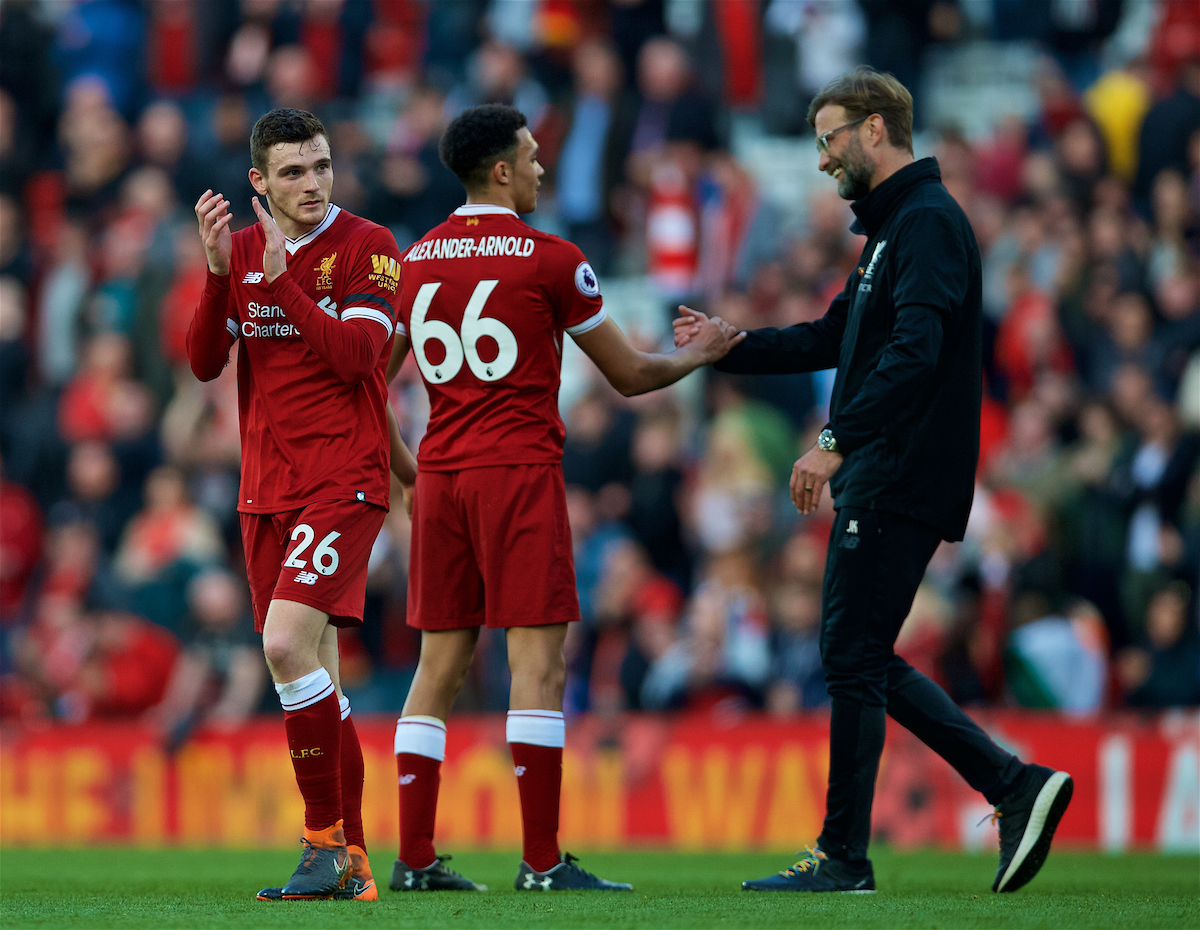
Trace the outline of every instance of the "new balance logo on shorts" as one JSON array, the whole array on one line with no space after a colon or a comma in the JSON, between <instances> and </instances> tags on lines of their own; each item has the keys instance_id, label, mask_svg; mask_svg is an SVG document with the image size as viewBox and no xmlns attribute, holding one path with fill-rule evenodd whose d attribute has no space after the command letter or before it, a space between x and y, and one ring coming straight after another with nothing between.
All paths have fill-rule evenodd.
<instances>
[{"instance_id":1,"label":"new balance logo on shorts","mask_svg":"<svg viewBox=\"0 0 1200 930\"><path fill-rule=\"evenodd\" d=\"M399 777L399 785L406 785L410 784L414 782L416 778L416 774L407 774Z\"/></svg>"},{"instance_id":2,"label":"new balance logo on shorts","mask_svg":"<svg viewBox=\"0 0 1200 930\"><path fill-rule=\"evenodd\" d=\"M524 775L526 771L526 766L515 766L514 771L516 776L520 777Z\"/></svg>"},{"instance_id":3,"label":"new balance logo on shorts","mask_svg":"<svg viewBox=\"0 0 1200 930\"><path fill-rule=\"evenodd\" d=\"M300 571L293 581L307 585L314 585L318 578L318 574L314 572Z\"/></svg>"},{"instance_id":4,"label":"new balance logo on shorts","mask_svg":"<svg viewBox=\"0 0 1200 930\"><path fill-rule=\"evenodd\" d=\"M243 283L256 284L262 281L264 277L264 272L248 272L243 279Z\"/></svg>"}]
</instances>

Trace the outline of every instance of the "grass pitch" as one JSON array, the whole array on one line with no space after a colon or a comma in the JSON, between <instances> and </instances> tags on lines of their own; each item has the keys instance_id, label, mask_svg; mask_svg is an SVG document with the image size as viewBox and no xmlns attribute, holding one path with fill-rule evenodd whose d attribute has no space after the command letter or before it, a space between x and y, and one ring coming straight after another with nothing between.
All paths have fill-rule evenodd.
<instances>
[{"instance_id":1,"label":"grass pitch","mask_svg":"<svg viewBox=\"0 0 1200 930\"><path fill-rule=\"evenodd\" d=\"M1188 857L1084 855L1054 852L1035 881L1014 895L993 895L994 856L935 853L898 854L882 849L873 850L879 894L800 896L741 892L740 880L764 876L788 864L785 856L753 854L606 853L585 855L581 864L607 878L634 882L635 893L515 893L512 885L519 857L512 853L464 853L454 858L454 867L493 889L487 893L394 893L386 890L392 859L388 850L376 850L373 865L382 889L378 903L334 902L262 903L253 897L259 887L284 882L298 860L298 853L273 851L87 849L69 850L0 850L0 927L83 927L348 928L362 927L543 928L896 928L1200 928L1200 858Z\"/></svg>"}]
</instances>

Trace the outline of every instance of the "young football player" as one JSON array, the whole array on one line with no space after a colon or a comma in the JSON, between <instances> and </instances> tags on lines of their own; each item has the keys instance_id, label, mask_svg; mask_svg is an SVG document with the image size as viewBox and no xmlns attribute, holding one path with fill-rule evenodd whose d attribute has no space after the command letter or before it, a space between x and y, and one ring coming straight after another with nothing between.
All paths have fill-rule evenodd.
<instances>
[{"instance_id":1,"label":"young football player","mask_svg":"<svg viewBox=\"0 0 1200 930\"><path fill-rule=\"evenodd\" d=\"M541 174L537 144L521 112L500 104L469 109L453 120L441 140L440 157L464 184L468 202L404 253L396 334L387 375L394 377L411 346L430 396L430 420L419 450L413 519L408 622L423 631L419 665L395 733L401 817L400 855L389 882L393 891L482 888L446 867L433 846L440 764L444 757L447 718L471 661L481 626L505 629L512 682L506 731L519 789L525 848L515 883L517 890L546 891L577 889L631 890L631 885L600 880L560 852L557 835L565 726L561 707L565 676L563 648L568 623L580 619L561 466L564 427L557 408L563 335L569 334L615 388L627 397L664 387L730 350L743 337L718 318L707 320L687 347L663 355L637 351L603 309L600 284L578 246L532 228L519 218L535 209Z\"/></svg>"},{"instance_id":2,"label":"young football player","mask_svg":"<svg viewBox=\"0 0 1200 930\"><path fill-rule=\"evenodd\" d=\"M378 898L363 839L361 805L364 765L357 734L339 683L337 629L362 623L368 557L389 503L389 428L384 375L393 336L400 253L390 232L331 203L333 172L328 135L318 118L303 110L275 109L261 117L252 130L250 181L260 196L251 203L259 222L230 235L231 205L220 192L206 191L194 206L208 261L208 279L186 343L192 370L201 381L219 376L237 340L241 449L240 519L255 622L283 709L291 759L305 806L304 851L298 868L285 886L259 891L259 899ZM393 465L403 476L412 459L400 457Z\"/></svg>"}]
</instances>

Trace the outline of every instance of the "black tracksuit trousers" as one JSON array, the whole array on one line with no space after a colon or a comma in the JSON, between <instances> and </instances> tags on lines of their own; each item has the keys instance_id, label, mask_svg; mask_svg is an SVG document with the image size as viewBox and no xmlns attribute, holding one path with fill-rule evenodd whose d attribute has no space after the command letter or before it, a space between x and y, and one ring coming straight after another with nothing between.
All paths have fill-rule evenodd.
<instances>
[{"instance_id":1,"label":"black tracksuit trousers","mask_svg":"<svg viewBox=\"0 0 1200 930\"><path fill-rule=\"evenodd\" d=\"M941 539L937 530L916 520L882 511L845 507L839 510L831 533L824 582L820 646L831 703L829 778L826 817L818 846L837 860L859 861L867 858L874 787L889 714L948 762L993 805L1013 789L1025 768L1019 759L1001 748L934 683L894 653L893 647L926 568Z\"/></svg>"}]
</instances>

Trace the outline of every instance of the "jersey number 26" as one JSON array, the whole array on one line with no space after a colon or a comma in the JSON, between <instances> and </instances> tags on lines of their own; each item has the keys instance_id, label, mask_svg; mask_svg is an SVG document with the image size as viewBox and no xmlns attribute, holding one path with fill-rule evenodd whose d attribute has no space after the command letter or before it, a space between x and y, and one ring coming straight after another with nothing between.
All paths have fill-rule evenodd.
<instances>
[{"instance_id":1,"label":"jersey number 26","mask_svg":"<svg viewBox=\"0 0 1200 930\"><path fill-rule=\"evenodd\" d=\"M482 316L484 305L499 282L494 280L479 280L466 306L461 325L461 337L449 323L426 319L431 302L441 283L426 283L420 287L413 304L410 321L411 342L419 367L426 380L431 383L447 383L458 374L465 359L472 373L483 382L497 381L513 370L519 354L514 333L498 319ZM494 339L499 350L495 360L483 362L477 350L477 343L484 335ZM444 345L445 359L436 365L427 356L425 346L432 339Z\"/></svg>"}]
</instances>

